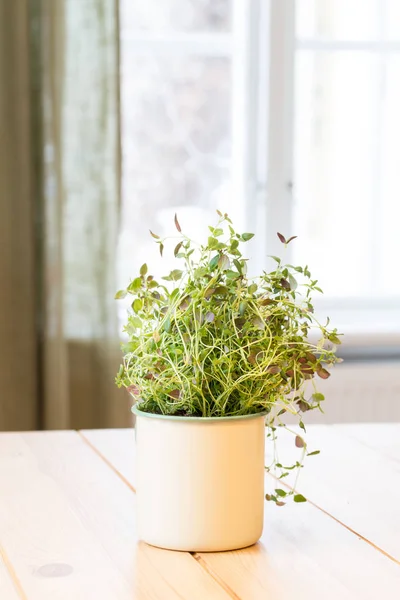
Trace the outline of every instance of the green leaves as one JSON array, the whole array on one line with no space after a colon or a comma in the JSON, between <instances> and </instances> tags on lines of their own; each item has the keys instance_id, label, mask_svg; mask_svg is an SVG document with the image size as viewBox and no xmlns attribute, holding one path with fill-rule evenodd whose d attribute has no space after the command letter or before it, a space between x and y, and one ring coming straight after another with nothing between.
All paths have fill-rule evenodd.
<instances>
[{"instance_id":1,"label":"green leaves","mask_svg":"<svg viewBox=\"0 0 400 600\"><path fill-rule=\"evenodd\" d=\"M220 256L219 254L218 254L213 257L212 258L209 263L209 267L212 272L216 267L217 267Z\"/></svg>"},{"instance_id":2,"label":"green leaves","mask_svg":"<svg viewBox=\"0 0 400 600\"><path fill-rule=\"evenodd\" d=\"M242 274L243 276L243 263L237 259L234 259L233 262L237 269L241 276Z\"/></svg>"},{"instance_id":3,"label":"green leaves","mask_svg":"<svg viewBox=\"0 0 400 600\"><path fill-rule=\"evenodd\" d=\"M328 334L327 339L333 343L333 344L340 345L341 343L341 341L336 332L336 330L335 329L332 333Z\"/></svg>"},{"instance_id":4,"label":"green leaves","mask_svg":"<svg viewBox=\"0 0 400 600\"><path fill-rule=\"evenodd\" d=\"M119 290L115 295L115 299L122 299L126 297L127 291L125 290Z\"/></svg>"},{"instance_id":5,"label":"green leaves","mask_svg":"<svg viewBox=\"0 0 400 600\"><path fill-rule=\"evenodd\" d=\"M169 297L170 303L172 304L175 299L180 295L180 291L179 288L174 288L170 294Z\"/></svg>"},{"instance_id":6,"label":"green leaves","mask_svg":"<svg viewBox=\"0 0 400 600\"><path fill-rule=\"evenodd\" d=\"M272 257L271 271L264 271L257 277L247 278L247 260L242 253L242 243L253 239L253 233L237 233L227 215L220 212L218 223L206 232L202 246L184 236L176 214L171 229L179 232L178 240L171 244L171 259L176 258L178 268L164 272L162 280L157 276L159 283L149 273L148 260L141 265L139 272L126 289L117 291L116 298L132 297L124 332L128 338L123 346L125 358L116 378L117 385L126 387L141 404L142 410L152 413L181 416L209 416L218 417L266 412L268 439L274 440L285 423L287 413L297 417L300 435L295 435L293 452L299 460L286 466L276 461L276 478L282 480L294 471L302 470L304 457L318 454L318 450L307 452L304 419L310 410L318 409L325 397L315 389L309 390L307 386L316 374L323 379L329 376L328 366L337 361L334 350L341 337L337 330L321 324L314 318L312 296L319 290L317 280L312 278L307 267L287 265L277 256ZM291 495L297 503L306 499L289 488L276 488L268 497L278 506L283 506ZM150 232L162 256L166 242L158 234ZM320 332L321 343L314 345L308 335L312 327ZM293 240L280 234L279 239L286 245Z\"/></svg>"},{"instance_id":7,"label":"green leaves","mask_svg":"<svg viewBox=\"0 0 400 600\"><path fill-rule=\"evenodd\" d=\"M177 269L173 269L168 276L166 276L162 277L163 280L170 281L177 281L181 279L183 274L183 271Z\"/></svg>"},{"instance_id":8,"label":"green leaves","mask_svg":"<svg viewBox=\"0 0 400 600\"><path fill-rule=\"evenodd\" d=\"M242 241L246 242L253 238L255 234L251 233L243 233L241 236Z\"/></svg>"},{"instance_id":9,"label":"green leaves","mask_svg":"<svg viewBox=\"0 0 400 600\"><path fill-rule=\"evenodd\" d=\"M317 450L307 453L307 456L312 456L320 454L320 451L318 450Z\"/></svg>"},{"instance_id":10,"label":"green leaves","mask_svg":"<svg viewBox=\"0 0 400 600\"><path fill-rule=\"evenodd\" d=\"M131 292L136 292L140 290L142 286L143 282L141 277L137 277L132 281L128 287L128 290Z\"/></svg>"},{"instance_id":11,"label":"green leaves","mask_svg":"<svg viewBox=\"0 0 400 600\"><path fill-rule=\"evenodd\" d=\"M206 267L198 267L194 272L194 277L196 278L200 278L204 277L207 273L208 272Z\"/></svg>"},{"instance_id":12,"label":"green leaves","mask_svg":"<svg viewBox=\"0 0 400 600\"><path fill-rule=\"evenodd\" d=\"M169 333L171 330L171 326L172 326L170 317L167 317L164 323L164 324L163 328L166 333Z\"/></svg>"},{"instance_id":13,"label":"green leaves","mask_svg":"<svg viewBox=\"0 0 400 600\"><path fill-rule=\"evenodd\" d=\"M228 268L225 272L225 277L226 275L227 279L235 279L241 276L240 275L237 271L236 271L229 269Z\"/></svg>"},{"instance_id":14,"label":"green leaves","mask_svg":"<svg viewBox=\"0 0 400 600\"><path fill-rule=\"evenodd\" d=\"M133 310L137 313L142 309L143 305L143 304L142 300L138 299L137 299L133 302L132 306Z\"/></svg>"},{"instance_id":15,"label":"green leaves","mask_svg":"<svg viewBox=\"0 0 400 600\"><path fill-rule=\"evenodd\" d=\"M209 237L208 240L208 246L210 250L217 249L219 245L219 241L215 238L213 237Z\"/></svg>"},{"instance_id":16,"label":"green leaves","mask_svg":"<svg viewBox=\"0 0 400 600\"><path fill-rule=\"evenodd\" d=\"M140 318L133 316L131 316L129 321L130 323L135 329L143 327L142 326L142 322Z\"/></svg>"},{"instance_id":17,"label":"green leaves","mask_svg":"<svg viewBox=\"0 0 400 600\"><path fill-rule=\"evenodd\" d=\"M289 272L288 277L289 282L290 286L291 291L292 290L296 290L297 288L297 281Z\"/></svg>"},{"instance_id":18,"label":"green leaves","mask_svg":"<svg viewBox=\"0 0 400 600\"><path fill-rule=\"evenodd\" d=\"M305 497L303 495L299 494L295 494L293 498L294 502L299 503L305 502L307 501Z\"/></svg>"},{"instance_id":19,"label":"green leaves","mask_svg":"<svg viewBox=\"0 0 400 600\"><path fill-rule=\"evenodd\" d=\"M248 287L248 292L249 294L253 294L257 291L258 287L256 283L254 283L249 286Z\"/></svg>"},{"instance_id":20,"label":"green leaves","mask_svg":"<svg viewBox=\"0 0 400 600\"><path fill-rule=\"evenodd\" d=\"M225 270L229 269L230 265L230 261L227 255L223 253L220 253L213 256L209 263L209 267L210 271L214 271L217 266L220 270Z\"/></svg>"},{"instance_id":21,"label":"green leaves","mask_svg":"<svg viewBox=\"0 0 400 600\"><path fill-rule=\"evenodd\" d=\"M228 291L229 291L227 286L217 286L214 291L215 294L223 294L223 295L228 293Z\"/></svg>"},{"instance_id":22,"label":"green leaves","mask_svg":"<svg viewBox=\"0 0 400 600\"><path fill-rule=\"evenodd\" d=\"M275 502L276 506L280 507L285 505L285 502L282 501L282 499L287 497L290 496L290 492L286 492L286 491L280 488L277 488L273 491L276 493L272 494L266 494L265 496L265 500Z\"/></svg>"},{"instance_id":23,"label":"green leaves","mask_svg":"<svg viewBox=\"0 0 400 600\"><path fill-rule=\"evenodd\" d=\"M209 225L209 229L213 236L215 237L219 237L223 235L223 229L219 228L214 228L210 226Z\"/></svg>"}]
</instances>

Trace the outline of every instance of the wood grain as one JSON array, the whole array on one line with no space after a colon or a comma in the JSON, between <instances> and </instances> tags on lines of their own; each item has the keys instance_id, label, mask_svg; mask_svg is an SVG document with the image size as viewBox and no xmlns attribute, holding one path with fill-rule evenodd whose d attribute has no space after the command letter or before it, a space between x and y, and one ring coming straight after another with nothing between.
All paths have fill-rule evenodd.
<instances>
[{"instance_id":1,"label":"wood grain","mask_svg":"<svg viewBox=\"0 0 400 600\"><path fill-rule=\"evenodd\" d=\"M19 594L17 591L19 587L19 583L17 579L13 581L12 577L13 573L8 571L6 563L8 560L2 548L0 548L0 600L26 600L23 594Z\"/></svg>"},{"instance_id":2,"label":"wood grain","mask_svg":"<svg viewBox=\"0 0 400 600\"><path fill-rule=\"evenodd\" d=\"M400 450L397 435L400 426L369 425L351 426L343 425L335 425L310 427L307 434L307 440L310 450L321 449L321 455L308 458L299 481L298 490L315 504L321 507L347 526L387 553L400 563ZM294 446L293 437L282 431L280 438L280 461L286 464L295 460L299 453ZM284 481L291 482L290 477ZM267 454L272 448L267 448Z\"/></svg>"},{"instance_id":3,"label":"wood grain","mask_svg":"<svg viewBox=\"0 0 400 600\"><path fill-rule=\"evenodd\" d=\"M359 538L335 520L310 503L300 506L291 503L280 509L267 503L264 533L259 544L245 550L222 553L203 553L195 556L205 568L227 583L237 596L246 600L307 598L342 599L350 598L373 599L380 597L398 599L400 587L400 567L363 540ZM104 458L111 462L124 479L135 485L134 460L134 438L130 430L86 431L82 433ZM344 461L338 450L335 455L339 467L325 475L330 475L330 493L334 496L336 488L340 488L342 479L347 480L346 468L352 471L351 461ZM387 536L392 523L382 518L381 525ZM318 490L320 484L309 476L307 485ZM318 478L323 467L320 462L314 478ZM309 458L309 464L317 465L317 457ZM276 486L276 482L267 476L268 485Z\"/></svg>"},{"instance_id":4,"label":"wood grain","mask_svg":"<svg viewBox=\"0 0 400 600\"><path fill-rule=\"evenodd\" d=\"M2 546L18 576L23 592L28 600L111 600L154 599L167 600L187 598L201 600L207 598L226 599L230 596L189 554L169 552L138 543L136 534L134 496L131 489L117 476L75 432L47 432L49 433L4 434L0 436L0 537ZM14 596L1 595L1 600L10 600Z\"/></svg>"},{"instance_id":5,"label":"wood grain","mask_svg":"<svg viewBox=\"0 0 400 600\"><path fill-rule=\"evenodd\" d=\"M107 461L107 464L135 490L136 445L135 442L135 431L131 428L126 429L97 429L83 430L79 432L82 437L94 450L98 452L102 459Z\"/></svg>"}]
</instances>

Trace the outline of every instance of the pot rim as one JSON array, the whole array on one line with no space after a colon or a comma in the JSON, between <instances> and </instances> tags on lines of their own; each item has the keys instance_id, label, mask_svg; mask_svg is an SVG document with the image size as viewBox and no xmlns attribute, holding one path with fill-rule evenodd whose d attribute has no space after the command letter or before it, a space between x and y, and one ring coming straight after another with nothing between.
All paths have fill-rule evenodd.
<instances>
[{"instance_id":1,"label":"pot rim","mask_svg":"<svg viewBox=\"0 0 400 600\"><path fill-rule=\"evenodd\" d=\"M133 413L137 416L156 419L197 423L208 422L212 422L217 423L217 422L245 420L265 417L268 413L268 411L245 415L217 417L191 417L187 416L165 415L147 412L140 410L136 404L134 404L131 409Z\"/></svg>"}]
</instances>

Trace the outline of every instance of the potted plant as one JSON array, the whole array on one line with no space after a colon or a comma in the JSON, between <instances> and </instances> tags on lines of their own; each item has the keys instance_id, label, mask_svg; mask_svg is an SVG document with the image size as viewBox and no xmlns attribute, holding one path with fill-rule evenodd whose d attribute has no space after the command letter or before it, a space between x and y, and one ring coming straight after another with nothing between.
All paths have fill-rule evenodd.
<instances>
[{"instance_id":1,"label":"potted plant","mask_svg":"<svg viewBox=\"0 0 400 600\"><path fill-rule=\"evenodd\" d=\"M304 431L303 415L310 410L319 409L324 397L315 388L314 377L328 378L330 374L326 367L337 361L335 350L340 341L336 329L330 330L315 319L311 298L312 293L321 291L306 267L284 265L279 257L273 257L274 269L250 280L247 275L247 260L242 256L241 245L254 237L251 233L236 233L228 216L217 211L220 218L215 228L211 226L207 244L198 246L182 232L176 215L174 223L180 235L173 254L184 266L174 269L159 282L151 276L145 263L126 290L118 291L116 298L132 295L133 300L125 328L128 338L123 363L117 376L117 385L126 387L134 399L133 411L136 417L137 461L137 502L139 535L145 542L165 548L192 551L213 551L240 548L256 543L262 533L264 497L264 449L265 431L275 442L277 427L285 427L285 413L295 415ZM306 500L294 490L279 488L266 498L281 507L291 495L297 503ZM295 433L295 443L306 455L307 447L303 437ZM315 344L310 341L309 333L313 328L318 330L322 340ZM150 231L163 255L165 240ZM284 467L278 463L275 467L281 479L291 467ZM277 234L284 246L293 240ZM302 459L293 466L301 469Z\"/></svg>"}]
</instances>

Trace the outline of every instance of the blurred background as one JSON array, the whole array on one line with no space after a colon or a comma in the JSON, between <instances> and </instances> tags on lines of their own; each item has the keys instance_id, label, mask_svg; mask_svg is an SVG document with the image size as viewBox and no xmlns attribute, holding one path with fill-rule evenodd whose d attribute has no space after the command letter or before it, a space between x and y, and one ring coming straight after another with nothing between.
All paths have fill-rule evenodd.
<instances>
[{"instance_id":1,"label":"blurred background","mask_svg":"<svg viewBox=\"0 0 400 600\"><path fill-rule=\"evenodd\" d=\"M173 231L174 212L188 233L202 239L218 208L229 213L239 230L257 233L249 248L252 272L272 266L268 255L283 252L275 232L297 236L284 257L290 262L307 265L326 293L316 303L318 313L345 334L341 355L345 360L322 387L328 398L324 415L309 415L320 422L400 421L400 197L400 4L399 0L111 0L0 0L0 430L53 429L128 426L131 422L128 396L113 385L121 354L119 346L126 305L114 301L114 292L126 286L145 260L156 271L169 269L168 258L160 265L157 248L148 233L149 228L163 236Z\"/></svg>"}]
</instances>

